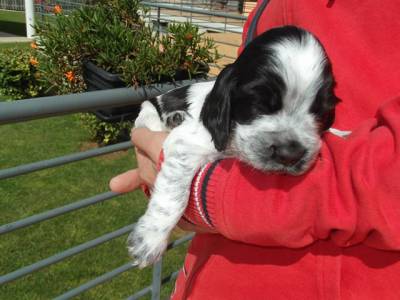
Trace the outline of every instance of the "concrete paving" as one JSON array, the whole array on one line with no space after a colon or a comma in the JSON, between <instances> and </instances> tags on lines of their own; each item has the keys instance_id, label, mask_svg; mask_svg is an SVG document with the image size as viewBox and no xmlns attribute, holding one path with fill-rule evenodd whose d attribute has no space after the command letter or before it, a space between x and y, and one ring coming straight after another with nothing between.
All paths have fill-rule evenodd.
<instances>
[{"instance_id":1,"label":"concrete paving","mask_svg":"<svg viewBox=\"0 0 400 300\"><path fill-rule=\"evenodd\" d=\"M32 40L26 37L13 35L13 34L2 32L0 30L0 43L10 43L25 42L29 42Z\"/></svg>"}]
</instances>

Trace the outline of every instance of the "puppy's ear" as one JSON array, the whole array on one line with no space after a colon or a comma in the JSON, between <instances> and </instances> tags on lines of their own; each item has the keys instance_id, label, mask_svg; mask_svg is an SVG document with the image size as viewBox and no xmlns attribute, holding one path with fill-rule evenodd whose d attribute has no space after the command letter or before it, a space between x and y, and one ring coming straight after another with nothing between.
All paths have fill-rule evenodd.
<instances>
[{"instance_id":1,"label":"puppy's ear","mask_svg":"<svg viewBox=\"0 0 400 300\"><path fill-rule=\"evenodd\" d=\"M314 114L318 121L321 133L329 129L333 125L335 118L335 109L336 105L341 101L337 98L333 91L333 87L331 86L329 87L322 87L319 91L313 104L310 111Z\"/></svg>"},{"instance_id":2,"label":"puppy's ear","mask_svg":"<svg viewBox=\"0 0 400 300\"><path fill-rule=\"evenodd\" d=\"M311 107L311 111L316 117L320 125L320 131L322 132L329 129L333 125L335 118L335 109L336 105L340 102L340 99L335 95L334 90L336 83L333 76L331 66L329 62L324 69L323 76L324 80L317 94L314 102Z\"/></svg>"},{"instance_id":3,"label":"puppy's ear","mask_svg":"<svg viewBox=\"0 0 400 300\"><path fill-rule=\"evenodd\" d=\"M201 112L200 117L204 125L210 133L216 148L219 152L225 150L228 142L231 129L231 116L232 94L236 85L237 80L234 74L234 69L233 65L229 65L221 71L217 78L213 88L206 98Z\"/></svg>"}]
</instances>

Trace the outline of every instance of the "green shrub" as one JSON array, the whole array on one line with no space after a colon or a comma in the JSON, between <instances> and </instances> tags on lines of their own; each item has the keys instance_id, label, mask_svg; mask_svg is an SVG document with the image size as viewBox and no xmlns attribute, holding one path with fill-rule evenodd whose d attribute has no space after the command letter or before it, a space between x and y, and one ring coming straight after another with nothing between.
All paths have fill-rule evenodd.
<instances>
[{"instance_id":1,"label":"green shrub","mask_svg":"<svg viewBox=\"0 0 400 300\"><path fill-rule=\"evenodd\" d=\"M132 129L133 123L129 121L114 123L110 123L104 122L98 119L95 115L88 113L79 114L79 118L83 126L88 132L90 136L92 141L94 141L100 145L114 144L122 140L126 140L130 135L130 130Z\"/></svg>"},{"instance_id":2,"label":"green shrub","mask_svg":"<svg viewBox=\"0 0 400 300\"><path fill-rule=\"evenodd\" d=\"M85 90L85 83L83 79L83 61L88 60L107 71L115 74L119 74L127 86L137 86L162 81L170 81L175 79L176 74L186 73L189 78L196 74L208 64L216 61L219 57L212 40L203 37L196 27L188 23L184 24L175 24L168 27L166 34L159 35L153 32L151 27L143 20L149 10L141 5L139 0L102 0L91 6L84 6L65 15L61 12L52 17L47 18L36 26L38 36L36 49L40 70L44 78L50 85L53 91L60 94L81 92ZM120 130L126 130L127 124L109 124L99 121L95 123L93 118L82 117L85 127L91 129L93 139L106 144L116 140L121 135Z\"/></svg>"},{"instance_id":3,"label":"green shrub","mask_svg":"<svg viewBox=\"0 0 400 300\"><path fill-rule=\"evenodd\" d=\"M17 100L18 99L30 98L38 96L44 91L43 82L37 68L37 60L34 58L31 50L12 48L9 48L0 50L0 94L9 98Z\"/></svg>"}]
</instances>

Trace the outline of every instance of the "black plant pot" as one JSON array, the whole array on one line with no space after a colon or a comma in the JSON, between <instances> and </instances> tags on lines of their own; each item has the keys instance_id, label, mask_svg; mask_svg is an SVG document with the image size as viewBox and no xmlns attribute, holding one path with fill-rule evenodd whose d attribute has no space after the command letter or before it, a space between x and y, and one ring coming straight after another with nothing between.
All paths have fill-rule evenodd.
<instances>
[{"instance_id":1,"label":"black plant pot","mask_svg":"<svg viewBox=\"0 0 400 300\"><path fill-rule=\"evenodd\" d=\"M87 91L103 90L117 88L126 87L125 83L118 74L113 74L104 70L93 63L89 61L84 61L83 66L83 77L87 87ZM113 108L105 108L100 110L92 111L100 120L111 123L125 121L130 121L134 120L137 116L141 107L137 105L129 105L125 106Z\"/></svg>"},{"instance_id":2,"label":"black plant pot","mask_svg":"<svg viewBox=\"0 0 400 300\"><path fill-rule=\"evenodd\" d=\"M109 89L126 87L125 82L121 79L120 75L107 72L90 61L84 61L83 66L83 77L89 91ZM125 121L133 121L137 116L140 110L140 105L129 105L127 106L101 109L93 112L100 120L111 123ZM205 78L209 71L209 66L206 64L201 64L198 69L196 75L192 76L194 79ZM189 75L187 70L177 70L174 77L174 80L179 81L189 79ZM172 79L165 77L160 77L160 83L170 82Z\"/></svg>"}]
</instances>

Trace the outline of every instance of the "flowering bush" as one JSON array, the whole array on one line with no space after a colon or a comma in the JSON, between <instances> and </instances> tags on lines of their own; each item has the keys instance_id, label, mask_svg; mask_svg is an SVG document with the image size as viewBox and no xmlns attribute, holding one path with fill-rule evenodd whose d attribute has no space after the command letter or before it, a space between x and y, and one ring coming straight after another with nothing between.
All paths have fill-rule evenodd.
<instances>
[{"instance_id":1,"label":"flowering bush","mask_svg":"<svg viewBox=\"0 0 400 300\"><path fill-rule=\"evenodd\" d=\"M32 51L23 49L17 49L11 48L11 49L0 50L0 94L11 99L19 99L35 97L40 95L43 91L43 82L40 77L40 74L37 68L38 64L38 60L33 55Z\"/></svg>"},{"instance_id":2,"label":"flowering bush","mask_svg":"<svg viewBox=\"0 0 400 300\"><path fill-rule=\"evenodd\" d=\"M112 73L119 74L127 86L136 86L160 81L172 81L177 74L185 73L190 77L198 73L202 67L216 61L219 57L212 40L203 37L195 26L188 23L169 26L167 34L159 35L155 34L150 26L145 23L144 18L148 9L141 5L139 0L99 0L95 5L82 7L64 15L62 6L53 7L54 17L47 18L36 26L38 36L36 50L40 69L53 91L60 94L82 92L85 88L85 83L83 79L83 61L89 60L99 67ZM96 133L92 137L99 142L107 143L115 138L104 138L112 125L103 126L100 121L95 127L101 128L102 134ZM93 118L82 118L93 126ZM121 135L118 131L112 129L112 136ZM118 123L119 128L126 128Z\"/></svg>"},{"instance_id":3,"label":"flowering bush","mask_svg":"<svg viewBox=\"0 0 400 300\"><path fill-rule=\"evenodd\" d=\"M145 25L142 15L146 15L147 9L137 0L116 0L108 1L104 0L93 6L84 6L65 16L62 12L62 7L54 8L57 13L55 18L46 20L38 25L36 29L38 34L38 54L42 69L47 79L61 92L76 92L84 89L82 74L82 63L85 59L93 61L96 65L112 73L120 74L128 86L155 82L161 80L172 80L177 72L187 72L189 77L199 71L199 67L215 62L219 57L213 41L204 37L199 33L198 28L188 23L168 26L168 34L159 36L153 33L151 27Z\"/></svg>"}]
</instances>

